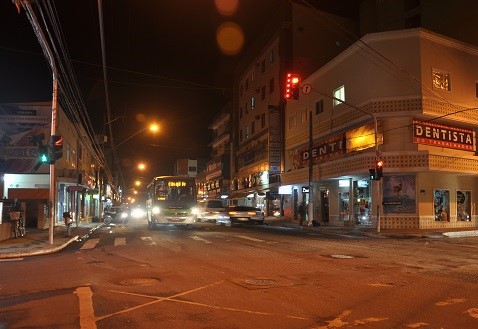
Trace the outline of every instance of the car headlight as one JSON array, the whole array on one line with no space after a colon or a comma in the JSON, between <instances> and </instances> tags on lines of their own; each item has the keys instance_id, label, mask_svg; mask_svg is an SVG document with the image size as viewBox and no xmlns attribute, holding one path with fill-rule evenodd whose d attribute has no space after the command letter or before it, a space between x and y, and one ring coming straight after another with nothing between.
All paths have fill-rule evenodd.
<instances>
[{"instance_id":1,"label":"car headlight","mask_svg":"<svg viewBox=\"0 0 478 329\"><path fill-rule=\"evenodd\" d=\"M152 213L155 214L160 214L160 208L158 207L153 207L152 209Z\"/></svg>"},{"instance_id":2,"label":"car headlight","mask_svg":"<svg viewBox=\"0 0 478 329\"><path fill-rule=\"evenodd\" d=\"M195 215L199 214L200 211L199 210L197 207L193 207L192 209L191 207L191 212L194 216Z\"/></svg>"},{"instance_id":3,"label":"car headlight","mask_svg":"<svg viewBox=\"0 0 478 329\"><path fill-rule=\"evenodd\" d=\"M121 213L121 216L119 217L123 218L127 218L128 216L128 214L126 213Z\"/></svg>"}]
</instances>

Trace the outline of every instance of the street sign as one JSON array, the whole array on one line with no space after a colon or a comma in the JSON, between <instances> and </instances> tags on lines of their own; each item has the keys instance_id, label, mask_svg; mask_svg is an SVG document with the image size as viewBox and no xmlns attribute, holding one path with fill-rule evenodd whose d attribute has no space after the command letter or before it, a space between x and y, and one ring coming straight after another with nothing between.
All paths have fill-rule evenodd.
<instances>
[{"instance_id":1,"label":"street sign","mask_svg":"<svg viewBox=\"0 0 478 329\"><path fill-rule=\"evenodd\" d=\"M306 84L302 86L302 90L303 94L307 94L311 92L312 88L310 84Z\"/></svg>"}]
</instances>

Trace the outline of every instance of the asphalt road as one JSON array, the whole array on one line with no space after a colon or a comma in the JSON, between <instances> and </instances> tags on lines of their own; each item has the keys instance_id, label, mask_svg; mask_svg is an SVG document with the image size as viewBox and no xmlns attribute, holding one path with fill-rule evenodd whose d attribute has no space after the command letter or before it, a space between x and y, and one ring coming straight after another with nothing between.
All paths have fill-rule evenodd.
<instances>
[{"instance_id":1,"label":"asphalt road","mask_svg":"<svg viewBox=\"0 0 478 329\"><path fill-rule=\"evenodd\" d=\"M0 328L297 328L478 328L478 238L434 239L372 239L362 236L315 232L268 226L219 227L212 224L203 224L193 228L171 227L148 231L144 223L131 223L125 226L121 225L101 228L84 241L79 242L56 254L0 262Z\"/></svg>"}]
</instances>

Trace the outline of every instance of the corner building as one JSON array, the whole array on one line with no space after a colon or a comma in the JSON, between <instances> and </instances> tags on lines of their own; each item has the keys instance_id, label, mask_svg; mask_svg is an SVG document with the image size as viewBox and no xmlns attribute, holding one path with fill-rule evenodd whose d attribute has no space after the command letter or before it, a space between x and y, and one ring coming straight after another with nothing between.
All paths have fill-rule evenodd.
<instances>
[{"instance_id":1,"label":"corner building","mask_svg":"<svg viewBox=\"0 0 478 329\"><path fill-rule=\"evenodd\" d=\"M292 218L295 206L302 193L308 192L310 178L311 183L314 218L325 225L357 225L376 226L379 218L380 228L446 228L477 227L478 161L476 150L476 129L478 122L478 48L470 45L420 28L368 34L302 82L299 101L288 100L285 109L285 165L281 184L285 199L285 215ZM383 179L371 180L369 171L378 159L383 160ZM313 161L310 175L309 161Z\"/></svg>"}]
</instances>

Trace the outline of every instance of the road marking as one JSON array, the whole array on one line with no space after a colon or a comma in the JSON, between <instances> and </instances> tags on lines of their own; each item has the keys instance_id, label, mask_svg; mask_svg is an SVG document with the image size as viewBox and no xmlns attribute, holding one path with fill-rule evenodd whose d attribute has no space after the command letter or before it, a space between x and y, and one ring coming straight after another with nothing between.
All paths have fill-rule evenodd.
<instances>
[{"instance_id":1,"label":"road marking","mask_svg":"<svg viewBox=\"0 0 478 329\"><path fill-rule=\"evenodd\" d=\"M114 246L126 245L126 238L115 238L114 242Z\"/></svg>"},{"instance_id":2,"label":"road marking","mask_svg":"<svg viewBox=\"0 0 478 329\"><path fill-rule=\"evenodd\" d=\"M80 329L97 329L96 323L96 319L94 315L94 310L93 303L92 299L93 293L90 287L79 287L74 292L77 296L79 300L79 307L80 315L79 313L80 321Z\"/></svg>"},{"instance_id":3,"label":"road marking","mask_svg":"<svg viewBox=\"0 0 478 329\"><path fill-rule=\"evenodd\" d=\"M201 241L205 243L212 243L212 242L197 236L191 236L191 238L197 241Z\"/></svg>"},{"instance_id":4,"label":"road marking","mask_svg":"<svg viewBox=\"0 0 478 329\"><path fill-rule=\"evenodd\" d=\"M240 235L234 235L237 237L248 240L256 242L265 242L265 240L258 239L246 236Z\"/></svg>"},{"instance_id":5,"label":"road marking","mask_svg":"<svg viewBox=\"0 0 478 329\"><path fill-rule=\"evenodd\" d=\"M80 248L80 250L91 249L93 249L99 241L101 239L97 238L95 239L90 239L86 241L84 245Z\"/></svg>"},{"instance_id":6,"label":"road marking","mask_svg":"<svg viewBox=\"0 0 478 329\"><path fill-rule=\"evenodd\" d=\"M151 237L141 237L141 241L142 239L145 243L145 245L151 246L155 246L156 244L152 239Z\"/></svg>"}]
</instances>

